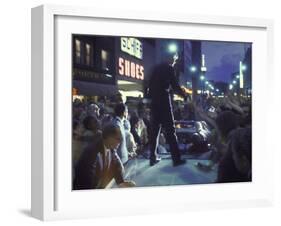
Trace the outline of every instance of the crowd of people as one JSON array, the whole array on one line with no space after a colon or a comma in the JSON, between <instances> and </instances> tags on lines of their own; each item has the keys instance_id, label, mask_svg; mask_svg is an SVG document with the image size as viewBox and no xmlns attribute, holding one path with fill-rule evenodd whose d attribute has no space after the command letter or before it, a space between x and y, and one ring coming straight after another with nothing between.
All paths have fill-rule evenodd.
<instances>
[{"instance_id":1,"label":"crowd of people","mask_svg":"<svg viewBox=\"0 0 281 226\"><path fill-rule=\"evenodd\" d=\"M73 130L72 159L74 168L73 173L74 184L73 185L74 189L81 189L102 188L106 187L106 183L98 183L99 179L93 177L97 175L97 171L102 165L97 163L104 161L108 163L108 169L103 172L104 174L101 178L107 177L111 179L115 178L115 181L122 186L133 186L134 182L124 183L124 165L131 159L142 153L145 148L148 144L149 111L141 106L136 106L135 110L129 111L128 106L121 101L109 104L105 107L104 103L95 103L92 101L83 101L76 99L73 103ZM107 147L108 139L114 138L116 142L116 146ZM101 155L98 153L105 153L106 149L110 149L110 156ZM95 180L96 184L90 184ZM104 180L108 182L111 180Z\"/></svg>"},{"instance_id":2,"label":"crowd of people","mask_svg":"<svg viewBox=\"0 0 281 226\"><path fill-rule=\"evenodd\" d=\"M198 164L198 167L209 171L214 165L218 165L218 173L217 182L244 182L252 180L252 134L251 126L252 122L251 115L252 115L251 108L251 98L229 94L229 95L222 98L215 98L203 96L202 99L198 101L198 103L193 105L197 120L204 120L208 125L211 131L208 142L212 145L213 152L211 156L211 164L207 165Z\"/></svg>"},{"instance_id":3,"label":"crowd of people","mask_svg":"<svg viewBox=\"0 0 281 226\"><path fill-rule=\"evenodd\" d=\"M251 98L240 95L235 96L230 93L222 97L208 95L207 93L199 95L192 101L180 86L174 76L172 66L166 64L155 67L154 75L150 81L150 104L145 104L140 97L137 104L125 103L121 97L112 102L107 99L97 102L75 99L73 103L73 136L72 153L73 159L73 189L86 189L105 188L113 178L120 188L136 186L134 182L125 180L124 167L130 159L143 155L145 151L149 150L148 158L152 167L161 161L160 154L168 144L173 166L175 167L186 163L179 148L175 125L175 120L192 120L196 129L190 140L192 144L190 151L197 152L210 151L210 164L204 165L198 161L197 167L201 170L211 170L216 166L218 170L217 182L236 182L251 181L252 176L251 125ZM182 102L174 103L172 99L171 90L184 98Z\"/></svg>"},{"instance_id":4,"label":"crowd of people","mask_svg":"<svg viewBox=\"0 0 281 226\"><path fill-rule=\"evenodd\" d=\"M151 130L150 107L141 102L132 109L128 109L127 105L121 102L109 105L105 108L104 103L94 103L90 101L81 101L77 99L73 103L73 143L74 189L105 188L111 179L115 178L116 183L121 187L134 186L133 182L124 181L124 166L129 160L143 154L149 147L149 134ZM251 181L251 111L251 101L249 98L229 96L221 98L205 95L199 97L196 102L189 101L175 105L174 111L175 119L180 120L195 120L196 133L193 136L191 141L194 145L190 149L195 148L199 152L205 149L211 150L210 163L206 165L199 162L197 166L201 170L212 170L216 165L218 169L217 182L232 182ZM93 166L95 166L97 171L101 172L101 164L96 165L105 158L109 159L106 161L114 163L106 175L99 177L108 178L103 181L91 178L90 175L96 175L93 171ZM94 147L107 142L106 138L117 135L117 145L111 149L110 153L107 157L100 154L99 149ZM161 130L158 148L160 154L166 146L167 142ZM87 181L96 181L96 184L87 185ZM212 147L208 149L207 145ZM109 130L113 130L112 134ZM86 182L84 183L82 177Z\"/></svg>"}]
</instances>

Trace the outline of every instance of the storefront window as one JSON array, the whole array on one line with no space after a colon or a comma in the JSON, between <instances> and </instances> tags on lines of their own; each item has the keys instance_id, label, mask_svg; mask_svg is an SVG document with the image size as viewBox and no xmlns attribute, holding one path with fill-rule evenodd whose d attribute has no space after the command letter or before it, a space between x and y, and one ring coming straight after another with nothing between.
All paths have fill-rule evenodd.
<instances>
[{"instance_id":1,"label":"storefront window","mask_svg":"<svg viewBox=\"0 0 281 226\"><path fill-rule=\"evenodd\" d=\"M91 58L92 46L90 44L86 43L85 46L86 52L85 50L86 55L85 53L86 56L85 57L86 63L85 61L86 65L90 66L91 64Z\"/></svg>"},{"instance_id":2,"label":"storefront window","mask_svg":"<svg viewBox=\"0 0 281 226\"><path fill-rule=\"evenodd\" d=\"M75 39L75 61L77 64L81 64L81 41L77 39Z\"/></svg>"},{"instance_id":3,"label":"storefront window","mask_svg":"<svg viewBox=\"0 0 281 226\"><path fill-rule=\"evenodd\" d=\"M110 66L110 56L109 52L105 50L101 50L101 61L102 65L101 65L103 70L104 70L108 71Z\"/></svg>"}]
</instances>

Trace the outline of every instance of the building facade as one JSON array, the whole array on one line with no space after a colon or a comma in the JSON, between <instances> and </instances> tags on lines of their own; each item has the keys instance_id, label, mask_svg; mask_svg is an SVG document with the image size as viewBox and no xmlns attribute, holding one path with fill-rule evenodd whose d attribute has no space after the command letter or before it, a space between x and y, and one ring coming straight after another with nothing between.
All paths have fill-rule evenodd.
<instances>
[{"instance_id":1,"label":"building facade","mask_svg":"<svg viewBox=\"0 0 281 226\"><path fill-rule=\"evenodd\" d=\"M155 44L152 39L143 39L131 37L96 36L92 35L73 35L72 40L72 64L73 94L85 96L113 96L121 93L122 95L129 96L143 96L146 84L149 78L149 72L155 63Z\"/></svg>"}]
</instances>

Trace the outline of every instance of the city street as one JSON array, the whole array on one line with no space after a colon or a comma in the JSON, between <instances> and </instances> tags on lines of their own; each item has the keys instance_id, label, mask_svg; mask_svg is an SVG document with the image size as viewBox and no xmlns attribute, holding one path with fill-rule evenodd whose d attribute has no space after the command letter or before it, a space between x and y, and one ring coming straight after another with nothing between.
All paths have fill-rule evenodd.
<instances>
[{"instance_id":1,"label":"city street","mask_svg":"<svg viewBox=\"0 0 281 226\"><path fill-rule=\"evenodd\" d=\"M73 34L73 56L72 60L73 78L72 90L73 104L73 164L75 168L74 189L91 189L121 187L140 187L201 184L231 182L243 182L252 180L251 164L252 160L251 146L252 82L252 43L175 39L169 39L111 36L98 36ZM162 160L156 164L156 154L150 153L148 149L156 150ZM94 158L95 153L102 153ZM180 166L174 167L173 162ZM186 164L181 159L187 160Z\"/></svg>"}]
</instances>

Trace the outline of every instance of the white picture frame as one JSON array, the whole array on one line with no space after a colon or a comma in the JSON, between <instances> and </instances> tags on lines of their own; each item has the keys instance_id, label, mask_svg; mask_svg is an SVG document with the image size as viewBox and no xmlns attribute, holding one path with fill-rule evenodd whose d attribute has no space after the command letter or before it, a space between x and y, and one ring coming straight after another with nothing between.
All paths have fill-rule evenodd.
<instances>
[{"instance_id":1,"label":"white picture frame","mask_svg":"<svg viewBox=\"0 0 281 226\"><path fill-rule=\"evenodd\" d=\"M33 217L43 220L50 220L106 216L169 212L216 208L248 207L269 205L273 204L273 178L268 176L273 170L273 150L270 150L268 141L263 134L267 132L266 123L269 119L266 110L269 104L262 93L271 94L273 85L273 26L272 20L234 17L208 16L146 12L124 12L111 9L106 11L93 8L50 5L44 5L32 9L32 173L32 189L31 212ZM192 31L189 38L211 40L221 40L248 41L254 43L253 55L253 183L193 185L145 188L102 190L73 193L69 184L69 179L64 185L64 176L68 173L71 178L70 157L70 121L64 120L64 114L72 114L59 109L62 103L70 97L64 92L71 86L71 79L64 77L72 70L69 66L71 49L62 43L63 38L74 32L89 33L87 26L80 26L88 23L97 25L92 34L102 34L148 36L155 37L155 26L159 28L157 37L171 37L173 31L178 38L186 38L186 33L179 33L179 28L184 31L188 26ZM169 26L169 34L165 33L165 26ZM61 162L63 158L68 159L69 163ZM120 29L115 29L117 24ZM66 149L62 150L62 144ZM60 55L62 52L67 55Z\"/></svg>"}]
</instances>

